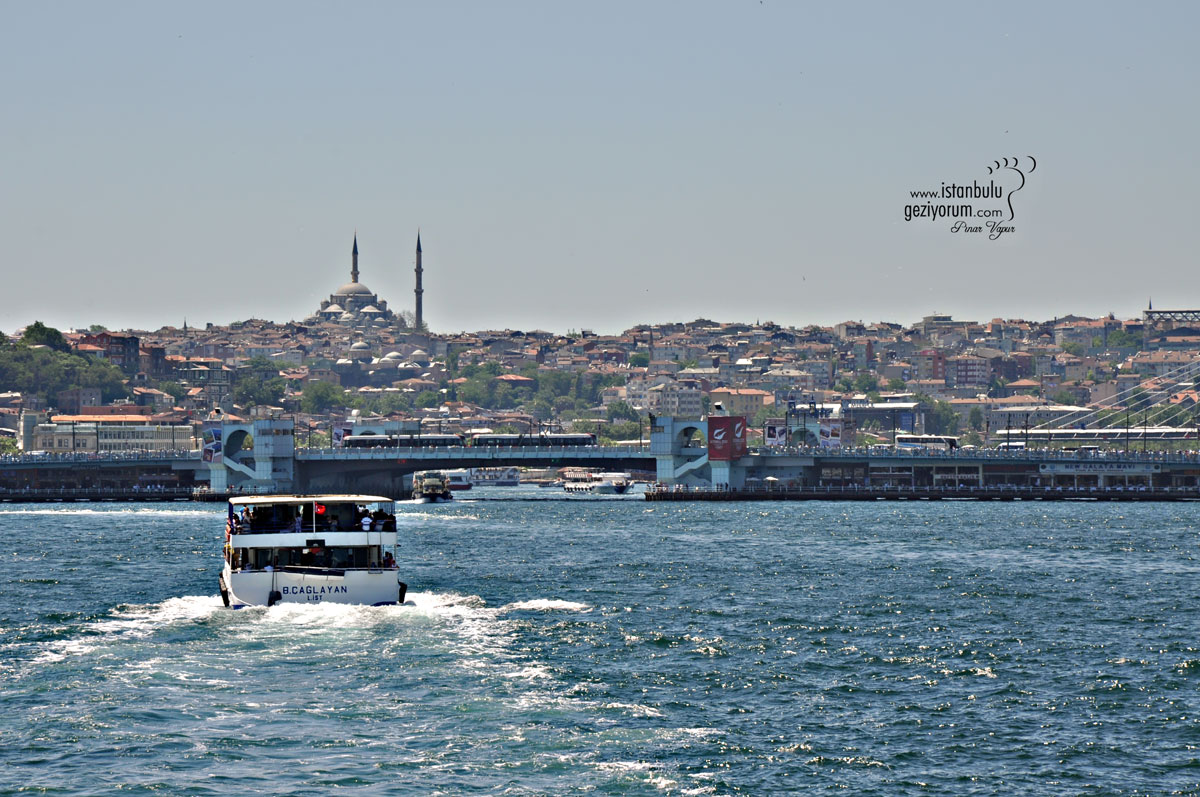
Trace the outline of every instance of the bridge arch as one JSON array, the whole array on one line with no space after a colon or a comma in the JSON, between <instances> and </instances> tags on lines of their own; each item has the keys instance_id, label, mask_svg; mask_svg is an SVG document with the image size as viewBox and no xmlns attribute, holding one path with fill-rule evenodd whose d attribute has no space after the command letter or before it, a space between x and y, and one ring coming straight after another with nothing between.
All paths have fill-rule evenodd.
<instances>
[{"instance_id":1,"label":"bridge arch","mask_svg":"<svg viewBox=\"0 0 1200 797\"><path fill-rule=\"evenodd\" d=\"M225 457L231 459L235 457L244 447L247 437L250 433L248 429L244 428L235 427L226 435L223 447L223 452Z\"/></svg>"},{"instance_id":2,"label":"bridge arch","mask_svg":"<svg viewBox=\"0 0 1200 797\"><path fill-rule=\"evenodd\" d=\"M691 447L703 447L707 445L706 432L698 425L692 424L682 425L676 434L675 440L676 448Z\"/></svg>"}]
</instances>

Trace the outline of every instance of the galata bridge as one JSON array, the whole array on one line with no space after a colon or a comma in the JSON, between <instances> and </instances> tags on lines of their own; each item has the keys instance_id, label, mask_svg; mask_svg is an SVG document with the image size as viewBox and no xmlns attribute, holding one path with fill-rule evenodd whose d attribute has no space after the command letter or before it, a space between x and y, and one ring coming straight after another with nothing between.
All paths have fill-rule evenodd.
<instances>
[{"instance_id":1,"label":"galata bridge","mask_svg":"<svg viewBox=\"0 0 1200 797\"><path fill-rule=\"evenodd\" d=\"M1195 452L956 449L949 451L810 446L811 438L790 436L777 446L729 450L713 446L721 433L709 425L727 427L729 419L656 418L648 446L552 445L411 447L407 448L298 448L291 420L265 420L224 424L203 451L38 453L0 457L0 501L85 499L142 500L225 496L232 493L351 492L407 496L412 473L420 470L507 466L547 468L578 467L598 471L640 471L653 473L658 484L670 489L744 491L792 488L817 495L816 491L877 490L886 497L889 490L992 490L1004 488L1171 491L1200 494L1200 459Z\"/></svg>"}]
</instances>

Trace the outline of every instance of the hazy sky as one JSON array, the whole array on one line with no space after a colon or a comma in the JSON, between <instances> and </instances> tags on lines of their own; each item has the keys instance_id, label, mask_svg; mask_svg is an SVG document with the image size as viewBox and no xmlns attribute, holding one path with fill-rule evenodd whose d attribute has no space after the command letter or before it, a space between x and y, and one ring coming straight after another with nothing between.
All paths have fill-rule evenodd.
<instances>
[{"instance_id":1,"label":"hazy sky","mask_svg":"<svg viewBox=\"0 0 1200 797\"><path fill-rule=\"evenodd\" d=\"M2 1L0 35L0 263L4 264L0 329L11 331L36 319L64 328L99 323L115 328L304 318L348 276L352 235L359 232L361 279L398 311L413 306L413 250L419 226L424 248L426 321L438 332L501 327L617 331L639 322L714 319L829 324L849 319L910 322L935 311L971 319L1141 312L1150 296L1159 308L1200 308L1194 235L1199 177L1200 4L672 2L180 3ZM1025 157L1026 184L1012 199L1015 230L996 239L951 229L952 219L904 221L910 191L987 180L998 160ZM1006 191L1020 176L1001 168ZM1005 202L970 200L979 209Z\"/></svg>"}]
</instances>

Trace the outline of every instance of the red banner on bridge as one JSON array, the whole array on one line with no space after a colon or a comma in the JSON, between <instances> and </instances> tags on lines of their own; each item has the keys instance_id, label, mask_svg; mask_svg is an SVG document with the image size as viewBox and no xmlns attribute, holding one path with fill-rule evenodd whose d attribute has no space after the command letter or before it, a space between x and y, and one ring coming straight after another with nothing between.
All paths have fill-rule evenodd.
<instances>
[{"instance_id":1,"label":"red banner on bridge","mask_svg":"<svg viewBox=\"0 0 1200 797\"><path fill-rule=\"evenodd\" d=\"M708 452L710 461L728 461L745 455L748 450L746 436L746 418L738 416L708 416Z\"/></svg>"}]
</instances>

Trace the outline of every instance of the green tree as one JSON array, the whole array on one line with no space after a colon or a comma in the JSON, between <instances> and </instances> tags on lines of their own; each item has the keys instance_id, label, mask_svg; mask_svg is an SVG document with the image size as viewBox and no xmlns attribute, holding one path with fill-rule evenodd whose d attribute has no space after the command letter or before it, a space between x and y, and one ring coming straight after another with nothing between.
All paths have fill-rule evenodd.
<instances>
[{"instance_id":1,"label":"green tree","mask_svg":"<svg viewBox=\"0 0 1200 797\"><path fill-rule=\"evenodd\" d=\"M1058 404L1069 405L1075 405L1077 401L1074 394L1064 389L1056 392L1052 398L1052 401Z\"/></svg>"},{"instance_id":2,"label":"green tree","mask_svg":"<svg viewBox=\"0 0 1200 797\"><path fill-rule=\"evenodd\" d=\"M649 354L645 352L633 352L628 358L629 365L632 367L648 367L650 360Z\"/></svg>"},{"instance_id":3,"label":"green tree","mask_svg":"<svg viewBox=\"0 0 1200 797\"><path fill-rule=\"evenodd\" d=\"M630 440L638 439L642 432L642 424L638 421L622 421L601 426L597 438L604 441Z\"/></svg>"},{"instance_id":4,"label":"green tree","mask_svg":"<svg viewBox=\"0 0 1200 797\"><path fill-rule=\"evenodd\" d=\"M888 381L887 386L889 391L898 392L906 391L907 386L903 379L897 378L893 378Z\"/></svg>"},{"instance_id":5,"label":"green tree","mask_svg":"<svg viewBox=\"0 0 1200 797\"><path fill-rule=\"evenodd\" d=\"M18 391L24 394L39 395L51 405L59 392L74 388L98 388L101 392L102 400L106 402L129 396L122 372L106 361L58 351L52 348L31 348L26 342L0 349L0 389Z\"/></svg>"},{"instance_id":6,"label":"green tree","mask_svg":"<svg viewBox=\"0 0 1200 797\"><path fill-rule=\"evenodd\" d=\"M45 345L57 351L68 352L71 348L59 330L45 325L41 321L36 321L25 329L21 341L31 346L38 345Z\"/></svg>"},{"instance_id":7,"label":"green tree","mask_svg":"<svg viewBox=\"0 0 1200 797\"><path fill-rule=\"evenodd\" d=\"M984 416L982 410L979 406L973 406L968 417L968 426L971 430L978 431L982 429L984 424Z\"/></svg>"},{"instance_id":8,"label":"green tree","mask_svg":"<svg viewBox=\"0 0 1200 797\"><path fill-rule=\"evenodd\" d=\"M339 386L329 382L319 381L309 381L302 390L301 407L302 411L309 414L324 414L334 407L344 406L346 401L345 391Z\"/></svg>"},{"instance_id":9,"label":"green tree","mask_svg":"<svg viewBox=\"0 0 1200 797\"><path fill-rule=\"evenodd\" d=\"M875 392L878 388L878 381L875 375L870 373L863 373L856 376L853 382L853 389L858 392L866 393L867 392Z\"/></svg>"},{"instance_id":10,"label":"green tree","mask_svg":"<svg viewBox=\"0 0 1200 797\"><path fill-rule=\"evenodd\" d=\"M610 421L615 420L623 420L632 421L639 420L640 417L637 411L625 401L615 401L610 404L607 409L607 417Z\"/></svg>"},{"instance_id":11,"label":"green tree","mask_svg":"<svg viewBox=\"0 0 1200 797\"><path fill-rule=\"evenodd\" d=\"M426 390L418 394L414 402L416 407L421 408L432 408L438 406L440 402L440 394L433 391Z\"/></svg>"},{"instance_id":12,"label":"green tree","mask_svg":"<svg viewBox=\"0 0 1200 797\"><path fill-rule=\"evenodd\" d=\"M1064 342L1060 347L1066 352L1076 356L1082 356L1085 350L1082 344L1075 342Z\"/></svg>"},{"instance_id":13,"label":"green tree","mask_svg":"<svg viewBox=\"0 0 1200 797\"><path fill-rule=\"evenodd\" d=\"M267 358L259 356L252 359L235 373L233 385L233 399L238 404L248 406L277 404L282 400L287 385L279 374L278 366Z\"/></svg>"},{"instance_id":14,"label":"green tree","mask_svg":"<svg viewBox=\"0 0 1200 797\"><path fill-rule=\"evenodd\" d=\"M0 436L0 455L11 455L20 453L20 450L16 440L14 438L5 436Z\"/></svg>"},{"instance_id":15,"label":"green tree","mask_svg":"<svg viewBox=\"0 0 1200 797\"><path fill-rule=\"evenodd\" d=\"M931 434L950 435L957 434L960 423L960 417L951 404L946 401L938 400L933 402L931 410L926 413L926 431Z\"/></svg>"},{"instance_id":16,"label":"green tree","mask_svg":"<svg viewBox=\"0 0 1200 797\"><path fill-rule=\"evenodd\" d=\"M1123 329L1117 329L1109 332L1107 339L1107 345L1111 348L1126 348L1141 349L1143 341L1141 336L1128 332Z\"/></svg>"}]
</instances>

